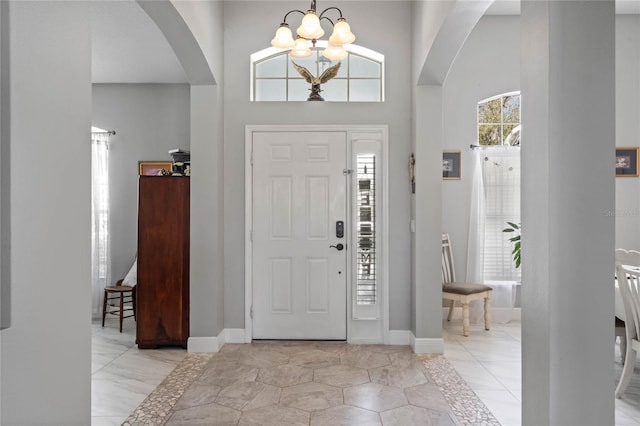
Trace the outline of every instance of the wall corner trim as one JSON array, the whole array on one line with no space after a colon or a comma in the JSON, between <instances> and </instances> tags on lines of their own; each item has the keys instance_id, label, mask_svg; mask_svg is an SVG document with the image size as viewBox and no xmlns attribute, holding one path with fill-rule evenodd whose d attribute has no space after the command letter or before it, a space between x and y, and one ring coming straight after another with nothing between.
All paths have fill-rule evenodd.
<instances>
[{"instance_id":1,"label":"wall corner trim","mask_svg":"<svg viewBox=\"0 0 640 426\"><path fill-rule=\"evenodd\" d=\"M408 330L390 330L388 333L388 345L410 345L412 336L411 332Z\"/></svg>"},{"instance_id":2,"label":"wall corner trim","mask_svg":"<svg viewBox=\"0 0 640 426\"><path fill-rule=\"evenodd\" d=\"M246 343L245 329L225 329L223 332L225 336L225 343Z\"/></svg>"},{"instance_id":3,"label":"wall corner trim","mask_svg":"<svg viewBox=\"0 0 640 426\"><path fill-rule=\"evenodd\" d=\"M194 353L202 352L207 353L216 353L223 347L225 343L245 343L245 329L225 329L216 337L189 337L187 344L187 352Z\"/></svg>"},{"instance_id":4,"label":"wall corner trim","mask_svg":"<svg viewBox=\"0 0 640 426\"><path fill-rule=\"evenodd\" d=\"M410 332L410 337L411 339L410 344L415 354L444 354L444 342L443 338L417 338Z\"/></svg>"},{"instance_id":5,"label":"wall corner trim","mask_svg":"<svg viewBox=\"0 0 640 426\"><path fill-rule=\"evenodd\" d=\"M224 343L220 344L219 337L189 337L187 343L187 352L192 353L213 353L218 352Z\"/></svg>"}]
</instances>

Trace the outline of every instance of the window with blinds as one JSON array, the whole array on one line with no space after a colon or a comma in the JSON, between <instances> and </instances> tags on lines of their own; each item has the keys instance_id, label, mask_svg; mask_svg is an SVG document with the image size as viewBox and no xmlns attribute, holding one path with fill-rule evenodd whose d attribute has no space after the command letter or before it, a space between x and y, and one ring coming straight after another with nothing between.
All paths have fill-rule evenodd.
<instances>
[{"instance_id":1,"label":"window with blinds","mask_svg":"<svg viewBox=\"0 0 640 426\"><path fill-rule=\"evenodd\" d=\"M483 176L485 199L484 245L483 274L485 281L520 281L520 269L516 269L512 256L513 246L509 238L513 237L513 233L505 233L501 231L507 227L507 222L520 223L520 147L501 147L500 148L488 149L483 153Z\"/></svg>"},{"instance_id":2,"label":"window with blinds","mask_svg":"<svg viewBox=\"0 0 640 426\"><path fill-rule=\"evenodd\" d=\"M357 252L356 259L356 305L374 305L377 300L377 288L376 273L377 267L376 242L376 154L357 154L357 168L356 227L357 236L356 247Z\"/></svg>"},{"instance_id":3,"label":"window with blinds","mask_svg":"<svg viewBox=\"0 0 640 426\"><path fill-rule=\"evenodd\" d=\"M384 294L384 234L382 230L385 225L383 213L384 198L383 157L381 141L370 134L364 133L357 136L352 145L350 191L351 203L351 242L352 246L351 259L350 287L352 311L352 318L358 320L379 320L381 316Z\"/></svg>"},{"instance_id":4,"label":"window with blinds","mask_svg":"<svg viewBox=\"0 0 640 426\"><path fill-rule=\"evenodd\" d=\"M520 121L521 99L520 91L493 96L477 103L477 127L478 143L482 148L482 166L484 201L484 217L482 221L484 238L481 264L484 281L520 281L520 269L515 268L513 257L513 244L509 239L515 234L502 232L508 226L507 222L520 223Z\"/></svg>"}]
</instances>

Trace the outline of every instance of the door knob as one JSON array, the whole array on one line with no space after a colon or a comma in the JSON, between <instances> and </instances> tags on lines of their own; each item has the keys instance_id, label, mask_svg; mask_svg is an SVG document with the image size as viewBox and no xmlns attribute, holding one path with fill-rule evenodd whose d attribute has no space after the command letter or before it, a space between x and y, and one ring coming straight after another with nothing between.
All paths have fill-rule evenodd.
<instances>
[{"instance_id":1,"label":"door knob","mask_svg":"<svg viewBox=\"0 0 640 426\"><path fill-rule=\"evenodd\" d=\"M341 243L336 244L338 245L330 245L330 248L335 248L339 251L342 251L344 249L344 245Z\"/></svg>"}]
</instances>

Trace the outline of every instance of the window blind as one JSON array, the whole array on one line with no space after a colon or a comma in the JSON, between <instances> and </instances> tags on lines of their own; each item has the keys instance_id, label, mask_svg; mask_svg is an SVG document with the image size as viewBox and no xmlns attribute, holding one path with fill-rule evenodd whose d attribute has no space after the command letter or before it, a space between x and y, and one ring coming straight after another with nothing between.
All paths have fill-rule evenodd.
<instances>
[{"instance_id":1,"label":"window blind","mask_svg":"<svg viewBox=\"0 0 640 426\"><path fill-rule=\"evenodd\" d=\"M516 269L512 256L513 245L509 239L515 234L501 232L507 226L507 222L520 223L520 147L502 147L494 149L486 149L482 163L485 197L485 228L483 274L485 280L496 281L520 281L520 269Z\"/></svg>"}]
</instances>

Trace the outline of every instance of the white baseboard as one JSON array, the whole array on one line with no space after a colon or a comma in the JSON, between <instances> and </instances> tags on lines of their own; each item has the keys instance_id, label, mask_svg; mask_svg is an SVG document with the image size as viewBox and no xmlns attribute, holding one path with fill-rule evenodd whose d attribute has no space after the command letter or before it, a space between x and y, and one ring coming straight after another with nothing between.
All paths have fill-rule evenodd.
<instances>
[{"instance_id":1,"label":"white baseboard","mask_svg":"<svg viewBox=\"0 0 640 426\"><path fill-rule=\"evenodd\" d=\"M444 354L444 340L441 338L417 338L410 332L411 343L410 344L415 354Z\"/></svg>"},{"instance_id":2,"label":"white baseboard","mask_svg":"<svg viewBox=\"0 0 640 426\"><path fill-rule=\"evenodd\" d=\"M379 338L357 338L353 339L349 339L347 342L348 344L365 345L381 344L381 342Z\"/></svg>"},{"instance_id":3,"label":"white baseboard","mask_svg":"<svg viewBox=\"0 0 640 426\"><path fill-rule=\"evenodd\" d=\"M225 343L245 343L245 329L225 329L216 337L190 337L187 342L187 352L201 352L214 353L219 351Z\"/></svg>"},{"instance_id":4,"label":"white baseboard","mask_svg":"<svg viewBox=\"0 0 640 426\"><path fill-rule=\"evenodd\" d=\"M209 353L213 353L218 352L221 346L218 337L189 337L187 343L187 352L193 353L202 352Z\"/></svg>"},{"instance_id":5,"label":"white baseboard","mask_svg":"<svg viewBox=\"0 0 640 426\"><path fill-rule=\"evenodd\" d=\"M411 332L408 330L390 330L388 333L388 345L411 345Z\"/></svg>"},{"instance_id":6,"label":"white baseboard","mask_svg":"<svg viewBox=\"0 0 640 426\"><path fill-rule=\"evenodd\" d=\"M245 329L224 329L225 339L225 343L246 343L246 338Z\"/></svg>"},{"instance_id":7,"label":"white baseboard","mask_svg":"<svg viewBox=\"0 0 640 426\"><path fill-rule=\"evenodd\" d=\"M214 353L219 351L225 343L245 343L245 329L225 329L216 337L189 337L187 344L187 352L198 352ZM416 354L439 354L444 353L444 342L442 338L416 338L410 330L390 330L388 335L389 341L388 345L410 345ZM349 341L350 344L378 344L379 341L372 339L358 339Z\"/></svg>"}]
</instances>

